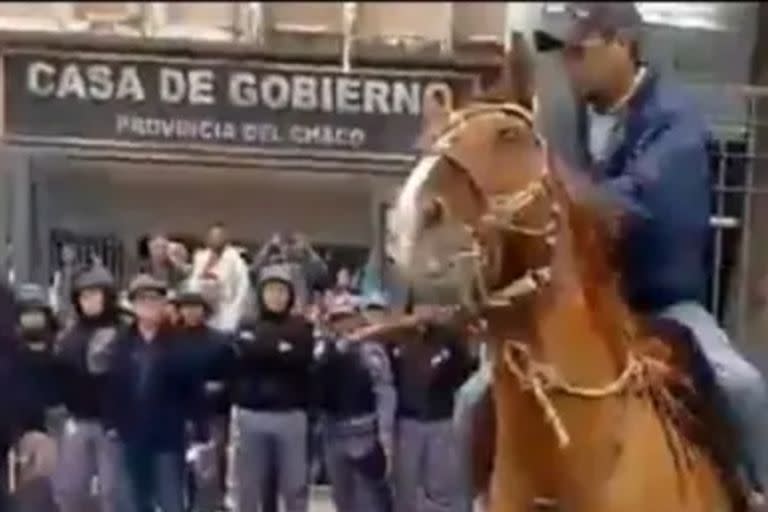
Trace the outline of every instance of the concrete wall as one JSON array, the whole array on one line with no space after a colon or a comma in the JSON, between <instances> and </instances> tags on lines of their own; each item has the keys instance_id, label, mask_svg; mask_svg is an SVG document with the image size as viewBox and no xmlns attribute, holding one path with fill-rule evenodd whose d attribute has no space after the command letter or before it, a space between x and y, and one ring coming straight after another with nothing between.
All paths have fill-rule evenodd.
<instances>
[{"instance_id":1,"label":"concrete wall","mask_svg":"<svg viewBox=\"0 0 768 512\"><path fill-rule=\"evenodd\" d=\"M49 176L49 187L55 192L49 201L48 214L52 220L52 227L87 232L120 232L128 243L156 228L180 234L202 236L212 221L221 221L226 223L236 238L249 242L260 242L277 230L302 231L318 242L345 245L367 246L372 243L375 233L372 215L372 206L377 187L376 178L277 171L263 172L244 170L138 166L105 162L86 164L71 161L68 169Z\"/></svg>"}]
</instances>

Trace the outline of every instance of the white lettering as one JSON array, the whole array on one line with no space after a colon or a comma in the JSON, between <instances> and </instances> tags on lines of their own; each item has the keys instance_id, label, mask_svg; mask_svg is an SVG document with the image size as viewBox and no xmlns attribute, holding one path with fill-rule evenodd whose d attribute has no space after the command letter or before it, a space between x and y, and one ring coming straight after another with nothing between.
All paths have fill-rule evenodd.
<instances>
[{"instance_id":1,"label":"white lettering","mask_svg":"<svg viewBox=\"0 0 768 512\"><path fill-rule=\"evenodd\" d=\"M121 134L129 128L131 120L130 116L122 114L118 114L116 120L116 133Z\"/></svg>"},{"instance_id":2,"label":"white lettering","mask_svg":"<svg viewBox=\"0 0 768 512\"><path fill-rule=\"evenodd\" d=\"M271 109L282 109L287 107L290 94L290 86L285 77L278 75L269 75L262 80L261 85L261 98L263 103Z\"/></svg>"},{"instance_id":3,"label":"white lettering","mask_svg":"<svg viewBox=\"0 0 768 512\"><path fill-rule=\"evenodd\" d=\"M184 75L182 71L177 69L164 67L160 69L160 98L162 102L175 104L180 103L184 98L186 91L186 83Z\"/></svg>"},{"instance_id":4,"label":"white lettering","mask_svg":"<svg viewBox=\"0 0 768 512\"><path fill-rule=\"evenodd\" d=\"M246 72L236 72L231 75L229 82L229 98L231 103L236 106L248 107L258 105L258 95L256 87L256 78L252 73Z\"/></svg>"},{"instance_id":5,"label":"white lettering","mask_svg":"<svg viewBox=\"0 0 768 512\"><path fill-rule=\"evenodd\" d=\"M292 104L293 108L297 110L307 110L309 111L317 109L318 100L317 89L317 78L305 75L298 75L293 77Z\"/></svg>"},{"instance_id":6,"label":"white lettering","mask_svg":"<svg viewBox=\"0 0 768 512\"><path fill-rule=\"evenodd\" d=\"M106 65L94 65L87 68L86 72L89 83L89 93L91 98L100 101L106 101L110 99L114 93L114 85L112 79L112 70Z\"/></svg>"},{"instance_id":7,"label":"white lettering","mask_svg":"<svg viewBox=\"0 0 768 512\"><path fill-rule=\"evenodd\" d=\"M364 102L363 111L367 114L390 114L388 102L388 98L390 90L389 85L385 82L381 80L374 80L372 79L365 82L364 95Z\"/></svg>"},{"instance_id":8,"label":"white lettering","mask_svg":"<svg viewBox=\"0 0 768 512\"><path fill-rule=\"evenodd\" d=\"M324 77L321 79L322 87L322 112L334 112L333 89L333 79L330 77Z\"/></svg>"},{"instance_id":9,"label":"white lettering","mask_svg":"<svg viewBox=\"0 0 768 512\"><path fill-rule=\"evenodd\" d=\"M340 127L329 125L314 125L310 126L300 125L293 125L289 130L289 137L294 144L305 145L315 145L331 147L358 148L364 144L366 136L364 130L358 128Z\"/></svg>"},{"instance_id":10,"label":"white lettering","mask_svg":"<svg viewBox=\"0 0 768 512\"><path fill-rule=\"evenodd\" d=\"M419 83L405 83L401 81L395 81L393 84L392 99L392 113L418 115L420 111L420 106L421 92Z\"/></svg>"},{"instance_id":11,"label":"white lettering","mask_svg":"<svg viewBox=\"0 0 768 512\"><path fill-rule=\"evenodd\" d=\"M38 96L45 97L49 97L54 93L55 87L54 77L56 72L56 68L45 62L38 61L30 64L27 69L27 87L28 91Z\"/></svg>"},{"instance_id":12,"label":"white lettering","mask_svg":"<svg viewBox=\"0 0 768 512\"><path fill-rule=\"evenodd\" d=\"M121 69L120 78L117 87L116 99L121 100L128 99L134 102L140 102L144 101L145 97L144 89L138 75L138 69L134 66L128 66Z\"/></svg>"},{"instance_id":13,"label":"white lettering","mask_svg":"<svg viewBox=\"0 0 768 512\"><path fill-rule=\"evenodd\" d=\"M358 113L360 110L360 81L356 79L351 79L344 77L337 78L336 99L336 105L338 113Z\"/></svg>"},{"instance_id":14,"label":"white lettering","mask_svg":"<svg viewBox=\"0 0 768 512\"><path fill-rule=\"evenodd\" d=\"M57 97L61 98L65 98L71 95L75 96L79 99L83 100L87 99L85 83L76 64L70 64L64 67L59 80L59 84L57 92Z\"/></svg>"},{"instance_id":15,"label":"white lettering","mask_svg":"<svg viewBox=\"0 0 768 512\"><path fill-rule=\"evenodd\" d=\"M215 99L213 94L214 88L214 75L212 70L208 69L202 69L198 70L191 70L188 72L189 94L189 103L193 105L210 105L215 103Z\"/></svg>"}]
</instances>

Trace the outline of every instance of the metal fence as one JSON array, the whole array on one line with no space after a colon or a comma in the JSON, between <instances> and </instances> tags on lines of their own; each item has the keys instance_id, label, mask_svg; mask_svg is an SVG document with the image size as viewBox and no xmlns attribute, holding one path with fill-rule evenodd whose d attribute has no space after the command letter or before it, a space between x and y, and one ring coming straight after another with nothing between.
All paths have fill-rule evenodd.
<instances>
[{"instance_id":1,"label":"metal fence","mask_svg":"<svg viewBox=\"0 0 768 512\"><path fill-rule=\"evenodd\" d=\"M713 138L710 148L710 160L712 171L713 212L712 219L713 230L709 295L710 307L724 323L733 338L743 343L747 341L754 342L756 323L763 311L762 277L766 272L763 246L768 246L768 230L762 230L760 219L764 217L768 228L768 216L760 215L768 204L768 176L765 169L766 152L760 150L760 140L768 135L768 88L745 86L699 85L692 86L711 126ZM680 208L685 208L685 198L680 198Z\"/></svg>"}]
</instances>

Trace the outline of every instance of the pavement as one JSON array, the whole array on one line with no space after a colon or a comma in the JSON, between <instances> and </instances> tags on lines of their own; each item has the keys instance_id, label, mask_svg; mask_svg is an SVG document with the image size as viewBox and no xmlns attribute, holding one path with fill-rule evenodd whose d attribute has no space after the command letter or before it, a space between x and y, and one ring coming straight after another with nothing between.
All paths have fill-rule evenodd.
<instances>
[{"instance_id":1,"label":"pavement","mask_svg":"<svg viewBox=\"0 0 768 512\"><path fill-rule=\"evenodd\" d=\"M314 485L311 489L310 508L310 512L335 512L335 508L332 503L330 492L330 487L325 485Z\"/></svg>"}]
</instances>

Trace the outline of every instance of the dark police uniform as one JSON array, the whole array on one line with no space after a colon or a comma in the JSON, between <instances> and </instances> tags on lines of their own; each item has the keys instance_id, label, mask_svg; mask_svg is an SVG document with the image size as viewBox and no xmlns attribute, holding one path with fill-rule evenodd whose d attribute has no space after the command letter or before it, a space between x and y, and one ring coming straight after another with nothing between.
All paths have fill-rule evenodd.
<instances>
[{"instance_id":1,"label":"dark police uniform","mask_svg":"<svg viewBox=\"0 0 768 512\"><path fill-rule=\"evenodd\" d=\"M397 424L397 439L395 457L395 508L397 512L434 511L455 511L460 509L463 502L460 489L460 462L452 419L455 393L470 374L473 363L458 334L445 326L429 325L420 339L407 341L394 346L392 350L393 365L398 395Z\"/></svg>"},{"instance_id":2,"label":"dark police uniform","mask_svg":"<svg viewBox=\"0 0 768 512\"><path fill-rule=\"evenodd\" d=\"M387 457L391 454L396 397L388 354L380 344L371 341L349 342L343 339L320 340L317 347L318 367L318 402L321 416L326 464L332 488L333 499L339 512L387 512L391 510L391 494L387 477Z\"/></svg>"},{"instance_id":3,"label":"dark police uniform","mask_svg":"<svg viewBox=\"0 0 768 512\"><path fill-rule=\"evenodd\" d=\"M58 468L55 482L57 501L62 512L78 512L90 509L93 476L98 475L100 507L101 512L118 512L120 500L121 466L116 433L108 433L105 427L106 385L110 358L115 346L118 332L123 324L117 305L115 282L110 273L102 267L96 267L79 274L74 282L72 300L77 317L75 324L63 335L57 346L56 356L60 370L58 383L64 404L70 416L64 426L60 439ZM87 289L101 289L105 295L104 312L96 317L87 316L80 310L78 299L81 292Z\"/></svg>"},{"instance_id":4,"label":"dark police uniform","mask_svg":"<svg viewBox=\"0 0 768 512\"><path fill-rule=\"evenodd\" d=\"M48 303L45 290L39 285L30 283L21 286L17 293L19 312L17 327L21 343L20 357L30 382L35 401L42 406L36 415L31 426L36 430L49 432L50 436L54 434L49 425L47 410L57 405L59 401L56 383L57 367L53 352L53 345L57 332L57 322L52 310ZM17 468L23 479L15 490L15 512L50 512L56 510L53 493L53 467L49 472L39 473L29 478L24 478L24 464L22 460Z\"/></svg>"},{"instance_id":5,"label":"dark police uniform","mask_svg":"<svg viewBox=\"0 0 768 512\"><path fill-rule=\"evenodd\" d=\"M230 430L231 462L231 499L235 512L247 512L272 509L275 483L284 501L286 512L306 512L308 508L309 482L308 443L309 439L308 414L314 339L312 326L302 318L291 314L294 298L294 289L290 277L279 268L267 268L261 274L257 293L259 319L241 324L235 341L238 355L238 362L232 384L233 407ZM270 281L282 282L288 289L291 296L283 312L272 312L263 304L263 288Z\"/></svg>"}]
</instances>

